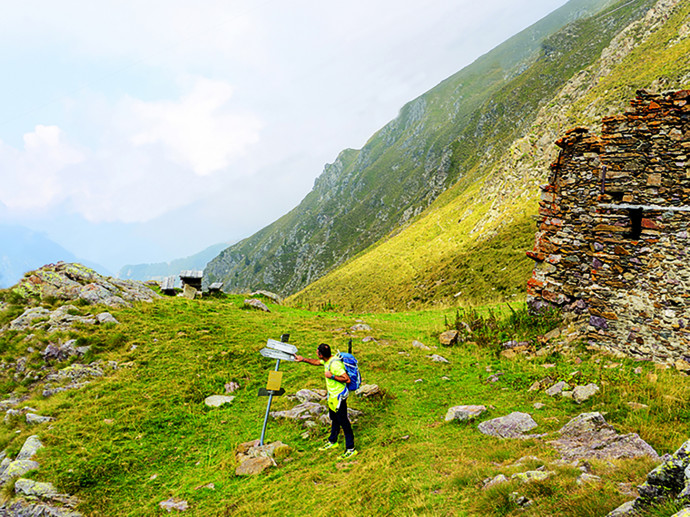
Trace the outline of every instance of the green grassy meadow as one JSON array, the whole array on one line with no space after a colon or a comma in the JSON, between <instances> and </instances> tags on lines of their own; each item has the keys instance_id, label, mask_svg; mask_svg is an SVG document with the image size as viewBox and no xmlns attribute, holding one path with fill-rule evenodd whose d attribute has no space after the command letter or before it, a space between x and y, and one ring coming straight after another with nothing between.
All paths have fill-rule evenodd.
<instances>
[{"instance_id":1,"label":"green grassy meadow","mask_svg":"<svg viewBox=\"0 0 690 517\"><path fill-rule=\"evenodd\" d=\"M24 385L3 371L3 388L30 396L24 403L56 421L31 427L18 418L0 426L0 444L13 458L28 435L38 434L46 446L36 457L42 468L27 476L51 483L82 500L78 510L89 516L143 516L167 514L158 503L172 497L187 501L192 516L241 515L603 515L629 498L620 494L617 483L641 483L654 465L650 459L590 463L592 472L603 477L602 483L576 485L579 470L571 466L546 466L558 474L544 481L525 485L515 481L482 491L483 479L533 469L558 457L547 443L555 434L542 439L506 440L482 435L474 424L445 423L444 418L449 406L481 403L489 408L480 421L519 411L530 413L540 426L533 432L552 434L580 412L601 411L619 432L636 432L661 454L674 451L688 438L690 413L686 405L690 389L687 376L654 365L596 355L581 345L569 354L542 349L530 358L503 359L499 354L502 340L531 340L540 350L539 339L556 321L532 320L518 303L462 310L446 309L394 313L348 314L309 311L270 304L271 314L245 309L242 296L196 299L169 298L112 312L121 324L85 327L61 335L92 347L85 361L117 361L118 367L85 387L43 398L41 386ZM354 333L353 342L365 383L376 384L386 393L380 401L352 397L348 405L365 413L354 425L359 455L349 462L336 459L342 450L317 451L328 430L319 427L305 440L303 428L295 423L269 420L266 442L281 441L293 448L291 455L258 477L235 477L235 448L241 443L259 438L268 399L256 396L276 362L258 354L268 339L287 333L303 355L313 357L320 341L345 351L350 327L361 320L374 330ZM546 378L571 381L576 370L577 384L598 383L602 392L582 405L527 390L534 381ZM324 387L321 368L282 361L283 385L288 393ZM4 360L24 354L28 343L37 350L57 336L6 331L0 335ZM459 320L470 322L474 331L464 344L448 347L438 346L438 335ZM224 384L233 380L241 385L232 404L213 409L203 405L206 396L223 393ZM508 497L514 490L534 501L530 507L520 510ZM271 409L286 409L298 403L278 396ZM0 312L4 324L22 308L10 305ZM413 339L439 349L428 352L411 347ZM427 356L433 352L450 360L449 364L433 363ZM79 306L80 313L98 313L105 308ZM627 402L645 403L649 408L633 411ZM538 456L521 466L512 465L523 456ZM488 377L501 372L496 383ZM376 341L361 342L368 335Z\"/></svg>"}]
</instances>

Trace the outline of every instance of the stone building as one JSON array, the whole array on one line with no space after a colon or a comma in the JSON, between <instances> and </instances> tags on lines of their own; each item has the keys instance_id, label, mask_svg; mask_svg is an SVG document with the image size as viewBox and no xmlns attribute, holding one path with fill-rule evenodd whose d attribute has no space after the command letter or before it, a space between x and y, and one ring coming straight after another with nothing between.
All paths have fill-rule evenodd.
<instances>
[{"instance_id":1,"label":"stone building","mask_svg":"<svg viewBox=\"0 0 690 517\"><path fill-rule=\"evenodd\" d=\"M582 332L590 343L636 357L669 363L684 359L690 363L690 241L688 234L690 223L690 89L662 94L639 91L625 114L603 118L601 137L583 128L572 129L555 144L561 148L558 159L552 164L549 182L542 190L534 249L527 255L537 262L528 284L528 303L535 310L551 304L584 321Z\"/></svg>"}]
</instances>

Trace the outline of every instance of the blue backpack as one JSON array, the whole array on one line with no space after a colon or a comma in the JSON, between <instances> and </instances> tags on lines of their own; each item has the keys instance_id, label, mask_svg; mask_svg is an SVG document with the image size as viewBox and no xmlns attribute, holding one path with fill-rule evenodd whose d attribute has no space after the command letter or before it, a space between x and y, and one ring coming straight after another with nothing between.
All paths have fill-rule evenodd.
<instances>
[{"instance_id":1,"label":"blue backpack","mask_svg":"<svg viewBox=\"0 0 690 517\"><path fill-rule=\"evenodd\" d=\"M345 385L348 391L356 391L361 385L361 375L359 371L357 359L350 353L342 353L338 352L337 358L342 361L350 379L350 382Z\"/></svg>"},{"instance_id":2,"label":"blue backpack","mask_svg":"<svg viewBox=\"0 0 690 517\"><path fill-rule=\"evenodd\" d=\"M352 340L349 340L348 347L348 353L338 352L336 356L337 359L343 362L346 371L350 379L350 382L346 384L346 389L350 391L355 391L361 386L362 382L361 375L358 366L358 361L352 353Z\"/></svg>"}]
</instances>

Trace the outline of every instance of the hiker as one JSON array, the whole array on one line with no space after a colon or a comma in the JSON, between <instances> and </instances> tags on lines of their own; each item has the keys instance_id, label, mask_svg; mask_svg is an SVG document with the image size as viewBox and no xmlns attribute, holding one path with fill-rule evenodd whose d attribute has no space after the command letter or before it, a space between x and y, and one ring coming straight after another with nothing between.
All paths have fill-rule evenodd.
<instances>
[{"instance_id":1,"label":"hiker","mask_svg":"<svg viewBox=\"0 0 690 517\"><path fill-rule=\"evenodd\" d=\"M298 362L305 362L315 366L324 365L328 398L327 402L331 421L331 432L327 442L318 450L325 451L335 446L341 426L345 437L345 453L339 457L342 459L349 458L357 454L354 445L354 436L347 412L347 398L349 391L346 386L350 379L342 360L332 354L329 344L321 343L317 349L318 359L306 358L296 354L294 359Z\"/></svg>"}]
</instances>

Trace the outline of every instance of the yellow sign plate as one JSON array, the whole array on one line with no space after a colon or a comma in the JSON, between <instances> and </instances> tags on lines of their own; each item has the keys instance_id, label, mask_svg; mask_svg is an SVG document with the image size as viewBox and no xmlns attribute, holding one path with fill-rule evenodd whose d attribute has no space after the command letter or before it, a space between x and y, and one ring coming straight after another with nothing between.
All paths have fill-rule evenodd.
<instances>
[{"instance_id":1,"label":"yellow sign plate","mask_svg":"<svg viewBox=\"0 0 690 517\"><path fill-rule=\"evenodd\" d=\"M266 388L268 390L276 391L280 390L282 380L283 372L277 371L269 371L268 382Z\"/></svg>"}]
</instances>

